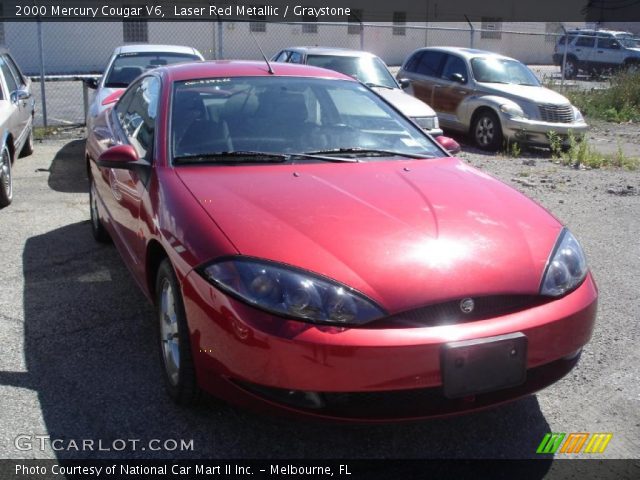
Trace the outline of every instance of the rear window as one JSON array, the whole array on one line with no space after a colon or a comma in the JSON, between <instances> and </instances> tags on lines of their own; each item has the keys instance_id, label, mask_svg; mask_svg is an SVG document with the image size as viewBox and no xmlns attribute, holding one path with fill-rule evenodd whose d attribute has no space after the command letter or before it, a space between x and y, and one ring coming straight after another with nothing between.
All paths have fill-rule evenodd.
<instances>
[{"instance_id":1,"label":"rear window","mask_svg":"<svg viewBox=\"0 0 640 480\"><path fill-rule=\"evenodd\" d=\"M104 86L107 88L125 88L136 78L148 70L166 65L201 60L197 56L192 54L170 53L139 52L137 53L128 53L119 55L113 63L110 70L107 74Z\"/></svg>"}]
</instances>

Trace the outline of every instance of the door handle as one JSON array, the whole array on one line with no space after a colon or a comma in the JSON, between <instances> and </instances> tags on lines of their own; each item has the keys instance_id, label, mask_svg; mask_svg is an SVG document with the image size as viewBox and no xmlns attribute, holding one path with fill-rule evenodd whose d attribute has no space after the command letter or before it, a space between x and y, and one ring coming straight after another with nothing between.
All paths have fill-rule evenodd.
<instances>
[{"instance_id":1,"label":"door handle","mask_svg":"<svg viewBox=\"0 0 640 480\"><path fill-rule=\"evenodd\" d=\"M603 50L598 50L597 53L604 53Z\"/></svg>"},{"instance_id":2,"label":"door handle","mask_svg":"<svg viewBox=\"0 0 640 480\"><path fill-rule=\"evenodd\" d=\"M458 90L455 92L461 95L466 95L468 92L464 90Z\"/></svg>"},{"instance_id":3,"label":"door handle","mask_svg":"<svg viewBox=\"0 0 640 480\"><path fill-rule=\"evenodd\" d=\"M582 50L580 48L576 48L575 51L579 52Z\"/></svg>"}]
</instances>

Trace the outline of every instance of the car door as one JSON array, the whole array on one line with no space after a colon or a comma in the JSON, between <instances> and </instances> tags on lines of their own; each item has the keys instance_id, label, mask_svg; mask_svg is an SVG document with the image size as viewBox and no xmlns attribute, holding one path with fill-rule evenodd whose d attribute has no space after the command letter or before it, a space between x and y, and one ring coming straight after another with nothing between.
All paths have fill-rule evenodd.
<instances>
[{"instance_id":1,"label":"car door","mask_svg":"<svg viewBox=\"0 0 640 480\"><path fill-rule=\"evenodd\" d=\"M454 54L446 54L443 63L442 70L439 81L433 81L433 100L432 107L437 111L440 122L445 126L454 127L458 120L460 105L474 90L470 87L470 81L468 69L464 59Z\"/></svg>"},{"instance_id":2,"label":"car door","mask_svg":"<svg viewBox=\"0 0 640 480\"><path fill-rule=\"evenodd\" d=\"M574 51L579 61L583 66L583 68L591 69L595 48L595 43L596 37L592 34L587 34L581 33L576 39L574 43Z\"/></svg>"},{"instance_id":3,"label":"car door","mask_svg":"<svg viewBox=\"0 0 640 480\"><path fill-rule=\"evenodd\" d=\"M24 140L24 131L25 125L24 112L26 108L25 100L17 100L16 102L13 94L20 88L18 82L15 78L6 60L4 55L0 55L0 71L2 75L3 84L3 89L6 94L5 105L7 112L4 116L7 120L4 127L8 129L14 140L15 145L19 147Z\"/></svg>"},{"instance_id":4,"label":"car door","mask_svg":"<svg viewBox=\"0 0 640 480\"><path fill-rule=\"evenodd\" d=\"M601 33L596 42L596 47L593 58L594 64L596 64L602 69L608 68L621 65L624 59L624 52L619 42L610 34L604 36Z\"/></svg>"},{"instance_id":5,"label":"car door","mask_svg":"<svg viewBox=\"0 0 640 480\"><path fill-rule=\"evenodd\" d=\"M142 274L144 267L144 239L141 233L140 213L142 198L146 191L147 177L144 170L107 169L106 179L109 189L105 202L109 210L113 226L121 243L121 251L130 261L130 266L136 275ZM149 172L154 160L156 122L160 87L160 79L154 75L143 78L133 84L127 91L112 113L113 129L117 143L132 144L141 160L149 164Z\"/></svg>"},{"instance_id":6,"label":"car door","mask_svg":"<svg viewBox=\"0 0 640 480\"><path fill-rule=\"evenodd\" d=\"M4 60L13 74L19 90L25 91L28 95L27 97L18 102L20 121L23 131L31 126L35 107L35 101L31 91L31 80L25 77L9 53L3 55Z\"/></svg>"},{"instance_id":7,"label":"car door","mask_svg":"<svg viewBox=\"0 0 640 480\"><path fill-rule=\"evenodd\" d=\"M410 80L413 93L415 97L430 105L439 113L437 108L433 106L435 90L434 86L439 85L443 62L446 56L443 52L426 50L417 52L406 64L404 68L403 76Z\"/></svg>"}]
</instances>

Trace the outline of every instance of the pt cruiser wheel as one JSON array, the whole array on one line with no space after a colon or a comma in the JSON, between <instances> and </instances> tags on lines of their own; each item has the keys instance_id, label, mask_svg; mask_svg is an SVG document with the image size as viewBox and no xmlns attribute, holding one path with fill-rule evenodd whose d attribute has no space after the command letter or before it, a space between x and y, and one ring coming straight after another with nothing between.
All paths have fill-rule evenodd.
<instances>
[{"instance_id":1,"label":"pt cruiser wheel","mask_svg":"<svg viewBox=\"0 0 640 480\"><path fill-rule=\"evenodd\" d=\"M491 111L487 110L477 114L472 126L472 131L475 143L480 149L494 151L499 149L502 143L502 132L500 122L496 114Z\"/></svg>"}]
</instances>

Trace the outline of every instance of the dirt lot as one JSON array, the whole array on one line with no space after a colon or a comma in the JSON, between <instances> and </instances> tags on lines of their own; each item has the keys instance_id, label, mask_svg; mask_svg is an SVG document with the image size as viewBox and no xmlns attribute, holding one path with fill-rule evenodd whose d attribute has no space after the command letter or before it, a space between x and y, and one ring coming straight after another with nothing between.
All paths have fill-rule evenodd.
<instances>
[{"instance_id":1,"label":"dirt lot","mask_svg":"<svg viewBox=\"0 0 640 480\"><path fill-rule=\"evenodd\" d=\"M461 156L469 163L501 179L541 203L571 228L584 246L601 293L597 326L577 368L560 382L534 396L495 409L461 417L411 424L360 426L338 426L277 419L210 404L191 410L179 409L168 400L161 387L151 311L112 246L99 246L91 238L88 222L88 198L82 157L83 145L75 131L60 134L36 145L36 154L15 163L15 203L0 212L0 255L3 260L0 303L0 344L4 345L0 359L0 458L72 458L96 456L91 452L39 450L18 451L14 441L17 434L48 435L53 438L98 439L130 438L151 439L194 439L194 451L171 451L173 458L285 458L512 458L535 457L535 449L546 432L613 432L612 440L603 458L640 458L640 322L640 171L575 169L557 164L542 151L526 152L519 158L484 154L469 148ZM623 141L630 155L640 156L636 126L602 125L595 128L591 136L607 149ZM167 452L130 451L101 453L100 457L164 457Z\"/></svg>"}]
</instances>

